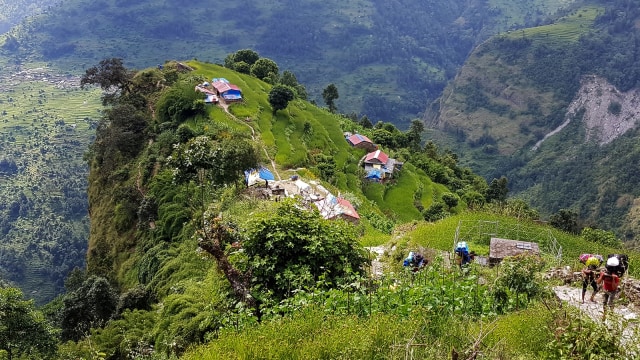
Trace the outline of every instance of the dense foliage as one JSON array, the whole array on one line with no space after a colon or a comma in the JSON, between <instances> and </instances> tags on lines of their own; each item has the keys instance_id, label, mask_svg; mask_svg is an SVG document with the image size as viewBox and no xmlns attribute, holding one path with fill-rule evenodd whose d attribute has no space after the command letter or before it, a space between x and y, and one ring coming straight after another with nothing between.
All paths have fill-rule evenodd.
<instances>
[{"instance_id":1,"label":"dense foliage","mask_svg":"<svg viewBox=\"0 0 640 360\"><path fill-rule=\"evenodd\" d=\"M10 360L25 358L51 358L56 353L56 333L40 311L36 310L32 300L24 300L22 292L16 289L0 287L0 357Z\"/></svg>"},{"instance_id":2,"label":"dense foliage","mask_svg":"<svg viewBox=\"0 0 640 360\"><path fill-rule=\"evenodd\" d=\"M14 61L41 60L58 63L62 68L78 70L105 57L127 57L130 64L140 67L163 62L173 54L185 58L197 58L227 64L226 57L231 50L250 47L298 73L316 101L322 101L321 93L328 81L335 83L343 92L337 107L346 112L363 113L376 120L390 120L404 128L411 119L423 111L426 104L437 97L448 80L453 77L473 46L492 34L511 27L539 23L564 5L542 0L524 2L488 4L482 2L402 1L371 0L354 2L330 1L319 4L313 1L260 3L246 0L216 4L216 11L203 11L200 4L193 3L180 5L151 0L128 4L115 0L100 1L70 0L54 6L43 15L26 21L11 33L3 48ZM238 56L236 70L265 78L272 69L262 72L251 52Z\"/></svg>"}]
</instances>

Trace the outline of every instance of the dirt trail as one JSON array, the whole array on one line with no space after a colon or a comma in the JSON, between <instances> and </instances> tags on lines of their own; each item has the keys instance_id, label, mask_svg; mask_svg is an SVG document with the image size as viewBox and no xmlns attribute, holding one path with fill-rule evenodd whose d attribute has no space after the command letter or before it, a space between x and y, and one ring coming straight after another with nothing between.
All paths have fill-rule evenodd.
<instances>
[{"instance_id":1,"label":"dirt trail","mask_svg":"<svg viewBox=\"0 0 640 360\"><path fill-rule=\"evenodd\" d=\"M588 316L595 322L601 322L603 318L603 296L601 291L595 297L595 302L591 302L589 299L592 293L591 288L587 289L584 305L581 300L581 296L582 288L566 286L557 286L552 289L560 299L580 310L584 314ZM623 339L635 340L635 334L639 331L638 316L638 310L631 303L629 306L621 304L617 299L613 310L617 317L608 316L605 322L630 320L623 332Z\"/></svg>"},{"instance_id":2,"label":"dirt trail","mask_svg":"<svg viewBox=\"0 0 640 360\"><path fill-rule=\"evenodd\" d=\"M595 302L591 302L589 299L592 293L591 288L588 289L585 298L585 303L583 304L581 300L581 296L582 288L566 286L558 286L553 288L554 291L560 299L577 308L596 321L601 321L603 313L603 296L601 291L595 297ZM636 309L619 303L619 300L617 300L613 311L623 318L629 320L637 319L638 317Z\"/></svg>"},{"instance_id":3,"label":"dirt trail","mask_svg":"<svg viewBox=\"0 0 640 360\"><path fill-rule=\"evenodd\" d=\"M255 135L255 131L253 127L248 123L239 119L228 110L229 105L224 102L225 101L220 101L217 106L221 107L225 111L227 115L234 119L236 121L245 125L250 128L252 134L251 136L254 141L256 140ZM277 170L275 162L270 157L266 149L267 148L262 147L263 151L264 151L265 155L270 162L273 170L278 180L282 180Z\"/></svg>"}]
</instances>

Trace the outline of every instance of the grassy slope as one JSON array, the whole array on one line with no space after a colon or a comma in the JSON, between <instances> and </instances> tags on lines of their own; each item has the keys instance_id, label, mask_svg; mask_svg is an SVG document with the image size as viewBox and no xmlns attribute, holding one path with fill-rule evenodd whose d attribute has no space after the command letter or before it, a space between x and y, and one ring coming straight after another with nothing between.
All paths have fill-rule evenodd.
<instances>
[{"instance_id":1,"label":"grassy slope","mask_svg":"<svg viewBox=\"0 0 640 360\"><path fill-rule=\"evenodd\" d=\"M216 65L190 62L197 69L196 73L205 75L207 79L215 77L224 77L242 88L245 100L243 104L235 104L230 107L230 112L240 119L252 119L246 124L254 127L257 135L277 165L282 178L294 174L293 169L310 165L308 153L321 152L332 155L338 169L348 168L353 170L363 154L361 150L351 148L345 140L341 129L337 122L336 116L305 101L297 100L291 103L287 109L273 116L266 98L270 85L251 77L241 75ZM379 208L399 221L404 222L422 218L415 207L406 205L413 204L413 195L421 183L424 190L422 205L428 206L433 198L425 195L442 193L446 187L434 183L420 170L408 163L396 183L387 187L373 184L369 189L378 189L365 194L370 200L374 200ZM360 194L360 180L351 172L338 177L338 181L334 185L337 190ZM313 137L307 140L302 133L305 122L309 122L313 128ZM215 119L230 120L217 108L212 113Z\"/></svg>"},{"instance_id":2,"label":"grassy slope","mask_svg":"<svg viewBox=\"0 0 640 360\"><path fill-rule=\"evenodd\" d=\"M252 328L238 331L230 329L221 333L219 338L206 345L195 347L185 355L184 359L219 359L223 358L244 359L254 358L260 354L278 357L286 356L292 358L322 358L317 351L333 354L361 354L363 344L387 344L376 352L384 358L402 358L402 353L393 353L396 346L409 342L408 338L418 336L423 331L428 331L409 319L395 318L380 314L361 318L337 318L327 322L326 315L322 316L309 311L275 322L268 322ZM618 252L622 249L606 248L582 241L579 237L560 232L545 225L519 221L512 217L476 212L469 212L432 223L418 222L410 231L388 243L397 246L402 253L405 249L419 246L446 251L451 251L457 226L461 222L496 221L515 227L520 223L542 233L550 230L564 249L562 264L573 266L577 271L582 266L577 260L579 253L594 252L605 254ZM471 336L490 331L484 345L490 348L498 345L505 357L523 359L537 359L544 344L554 339L549 327L552 315L548 308L539 302L528 308L484 321L472 321L467 324L466 335ZM625 252L630 255L632 276L640 274L634 267L640 266L640 254L636 252ZM470 247L480 253L488 250L486 246L471 242ZM381 334L378 329L384 329L383 334L395 334L391 339ZM402 261L390 257L390 262ZM315 322L320 318L324 320L319 323ZM416 314L416 321L421 321Z\"/></svg>"}]
</instances>

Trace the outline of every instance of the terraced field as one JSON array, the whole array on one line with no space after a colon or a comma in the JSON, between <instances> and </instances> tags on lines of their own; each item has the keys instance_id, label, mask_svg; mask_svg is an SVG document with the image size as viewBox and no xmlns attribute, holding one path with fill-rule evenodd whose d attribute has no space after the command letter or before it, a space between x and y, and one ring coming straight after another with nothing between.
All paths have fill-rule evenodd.
<instances>
[{"instance_id":1,"label":"terraced field","mask_svg":"<svg viewBox=\"0 0 640 360\"><path fill-rule=\"evenodd\" d=\"M25 293L41 303L51 299L61 290L64 277L74 266L83 266L88 234L87 202L86 195L88 169L83 157L93 137L101 107L99 89L80 90L78 77L59 75L45 67L17 71L0 79L0 195L4 199L0 209L0 251L3 255L0 259L0 278L10 281L21 287Z\"/></svg>"},{"instance_id":2,"label":"terraced field","mask_svg":"<svg viewBox=\"0 0 640 360\"><path fill-rule=\"evenodd\" d=\"M587 33L591 29L596 17L605 10L600 7L591 6L585 7L561 19L557 22L553 24L541 26L510 32L507 36L512 39L521 38L530 39L534 41L544 41L546 44L560 46L569 42L576 42L582 35Z\"/></svg>"}]
</instances>

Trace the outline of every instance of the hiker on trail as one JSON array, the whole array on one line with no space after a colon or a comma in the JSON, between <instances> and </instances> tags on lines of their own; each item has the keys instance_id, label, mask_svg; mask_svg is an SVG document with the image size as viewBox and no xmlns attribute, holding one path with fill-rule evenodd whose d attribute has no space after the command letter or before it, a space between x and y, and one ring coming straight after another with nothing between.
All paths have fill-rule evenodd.
<instances>
[{"instance_id":1,"label":"hiker on trail","mask_svg":"<svg viewBox=\"0 0 640 360\"><path fill-rule=\"evenodd\" d=\"M455 250L456 258L456 260L460 267L461 268L470 263L472 260L467 243L464 241L462 241L457 243ZM474 255L475 257L475 252Z\"/></svg>"},{"instance_id":2,"label":"hiker on trail","mask_svg":"<svg viewBox=\"0 0 640 360\"><path fill-rule=\"evenodd\" d=\"M408 257L404 259L403 264L404 267L411 267L412 271L415 272L426 265L426 260L422 254L411 251L408 256Z\"/></svg>"},{"instance_id":3,"label":"hiker on trail","mask_svg":"<svg viewBox=\"0 0 640 360\"><path fill-rule=\"evenodd\" d=\"M615 274L615 270L619 265L619 261L617 257L612 257L607 260L606 269L600 273L600 277L596 280L597 284L602 284L604 292L603 312L603 318L606 314L607 306L611 309L613 309L614 303L615 298L619 290L620 277Z\"/></svg>"},{"instance_id":4,"label":"hiker on trail","mask_svg":"<svg viewBox=\"0 0 640 360\"><path fill-rule=\"evenodd\" d=\"M593 292L590 298L591 303L595 301L594 298L598 291L598 285L596 282L596 272L597 268L600 264L600 261L595 257L591 257L586 260L585 265L586 265L582 270L582 275L583 279L582 286L582 303L584 304L585 295L587 291L587 288L590 284L593 289Z\"/></svg>"}]
</instances>

